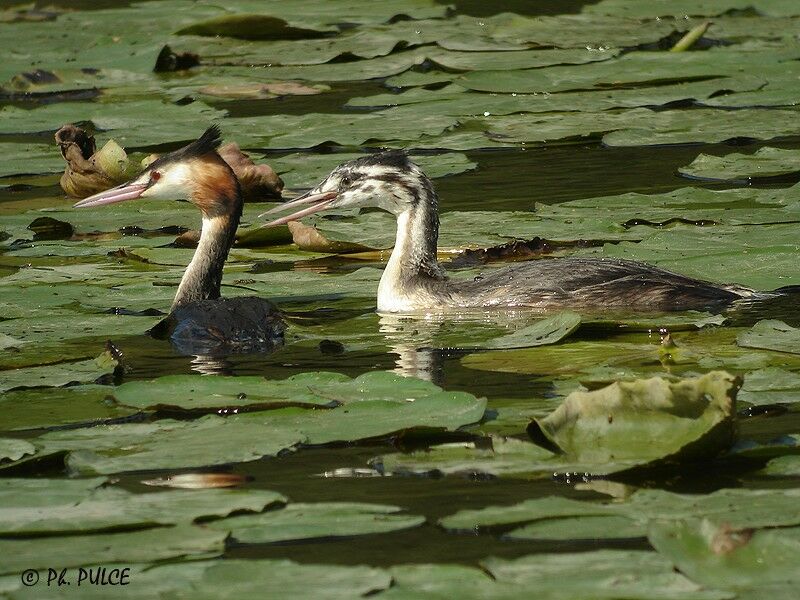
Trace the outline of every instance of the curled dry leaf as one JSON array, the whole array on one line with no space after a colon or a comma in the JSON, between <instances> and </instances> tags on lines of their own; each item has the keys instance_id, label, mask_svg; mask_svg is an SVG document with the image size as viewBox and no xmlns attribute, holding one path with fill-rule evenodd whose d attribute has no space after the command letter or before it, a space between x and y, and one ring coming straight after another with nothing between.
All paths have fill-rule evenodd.
<instances>
[{"instance_id":1,"label":"curled dry leaf","mask_svg":"<svg viewBox=\"0 0 800 600\"><path fill-rule=\"evenodd\" d=\"M284 185L281 179L269 165L264 164L256 165L249 156L241 151L238 144L232 142L224 145L219 149L219 154L231 167L239 180L244 200L249 201L262 200L272 198L280 198Z\"/></svg>"},{"instance_id":2,"label":"curled dry leaf","mask_svg":"<svg viewBox=\"0 0 800 600\"><path fill-rule=\"evenodd\" d=\"M110 139L101 150L97 151L94 136L80 128L68 123L56 132L55 139L67 164L60 181L61 187L70 197L83 198L115 186L129 179L132 174L131 170L136 170L136 166L130 164L126 153L117 143Z\"/></svg>"},{"instance_id":3,"label":"curled dry leaf","mask_svg":"<svg viewBox=\"0 0 800 600\"><path fill-rule=\"evenodd\" d=\"M55 138L67 163L67 167L61 179L61 187L69 196L83 198L118 185L130 179L159 156L151 155L138 164L129 159L124 149L113 140L109 140L98 152L94 137L81 128L69 124L64 126L56 133ZM244 201L279 199L284 185L282 180L269 165L264 164L258 165L234 143L228 143L219 148L219 154L230 165L240 182Z\"/></svg>"},{"instance_id":4,"label":"curled dry leaf","mask_svg":"<svg viewBox=\"0 0 800 600\"><path fill-rule=\"evenodd\" d=\"M313 226L307 226L300 222L294 221L287 224L295 244L305 251L342 254L365 252L374 251L375 249L358 243L334 240L329 239Z\"/></svg>"}]
</instances>

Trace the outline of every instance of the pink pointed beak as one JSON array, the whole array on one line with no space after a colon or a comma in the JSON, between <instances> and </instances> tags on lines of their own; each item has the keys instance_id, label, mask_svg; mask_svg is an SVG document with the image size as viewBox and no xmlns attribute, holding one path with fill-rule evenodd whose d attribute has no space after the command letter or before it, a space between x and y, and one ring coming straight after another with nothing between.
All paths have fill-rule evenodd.
<instances>
[{"instance_id":1,"label":"pink pointed beak","mask_svg":"<svg viewBox=\"0 0 800 600\"><path fill-rule=\"evenodd\" d=\"M74 204L72 208L85 208L98 206L131 200L139 198L149 186L148 184L132 183L126 183L119 186L103 191L86 198Z\"/></svg>"},{"instance_id":2,"label":"pink pointed beak","mask_svg":"<svg viewBox=\"0 0 800 600\"><path fill-rule=\"evenodd\" d=\"M265 224L261 227L271 227L281 225L324 210L331 206L337 196L337 192L332 192L334 191L315 194L308 193L286 203L282 204L259 215L261 217L278 212L294 209L301 206L307 206L307 207Z\"/></svg>"}]
</instances>

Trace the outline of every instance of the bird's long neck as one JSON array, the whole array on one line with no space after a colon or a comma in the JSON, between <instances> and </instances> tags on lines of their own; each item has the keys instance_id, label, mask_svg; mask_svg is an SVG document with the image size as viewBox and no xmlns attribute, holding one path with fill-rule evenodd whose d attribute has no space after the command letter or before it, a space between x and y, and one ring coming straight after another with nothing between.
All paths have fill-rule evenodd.
<instances>
[{"instance_id":1,"label":"bird's long neck","mask_svg":"<svg viewBox=\"0 0 800 600\"><path fill-rule=\"evenodd\" d=\"M237 181L234 192L235 196L229 204L231 210L222 212L204 212L200 239L195 253L182 278L172 306L173 310L179 307L198 300L219 298L224 264L235 239L235 234L242 214L242 200Z\"/></svg>"},{"instance_id":2,"label":"bird's long neck","mask_svg":"<svg viewBox=\"0 0 800 600\"><path fill-rule=\"evenodd\" d=\"M397 215L397 228L395 245L380 282L378 294L378 309L382 312L401 312L405 310L412 310L417 303L419 294L431 293L437 286L446 280L446 276L437 259L437 245L439 229L438 198L429 180L425 178L413 195L415 201L405 210Z\"/></svg>"}]
</instances>

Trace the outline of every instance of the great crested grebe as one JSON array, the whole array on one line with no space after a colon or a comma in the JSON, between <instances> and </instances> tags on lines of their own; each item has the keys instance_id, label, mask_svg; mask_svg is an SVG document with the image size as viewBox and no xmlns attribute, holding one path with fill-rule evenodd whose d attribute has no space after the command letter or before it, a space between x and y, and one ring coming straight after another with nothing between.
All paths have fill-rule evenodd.
<instances>
[{"instance_id":1,"label":"great crested grebe","mask_svg":"<svg viewBox=\"0 0 800 600\"><path fill-rule=\"evenodd\" d=\"M230 167L216 151L221 142L219 129L213 125L197 140L174 152L162 156L149 165L143 173L129 182L91 196L75 204L75 208L86 208L142 198L191 201L202 212L202 229L197 249L181 280L169 314L149 332L153 337L169 338L181 352L192 354L265 351L281 343L285 326L277 309L269 301L255 297L220 298L220 290L224 263L233 244L243 208L243 201L238 180Z\"/></svg>"},{"instance_id":2,"label":"great crested grebe","mask_svg":"<svg viewBox=\"0 0 800 600\"><path fill-rule=\"evenodd\" d=\"M397 219L396 242L378 287L377 309L384 313L416 312L450 308L510 307L529 307L544 310L563 307L644 311L666 311L722 308L737 300L758 300L778 297L779 293L763 293L737 285L720 285L680 275L642 263L618 259L569 257L535 260L493 270L474 280L450 280L437 261L438 215L438 198L431 181L402 151L389 151L359 158L336 167L324 181L306 195L275 208L263 214L306 206L297 212L275 220L265 226L279 225L319 211L360 207L377 207L395 215Z\"/></svg>"}]
</instances>

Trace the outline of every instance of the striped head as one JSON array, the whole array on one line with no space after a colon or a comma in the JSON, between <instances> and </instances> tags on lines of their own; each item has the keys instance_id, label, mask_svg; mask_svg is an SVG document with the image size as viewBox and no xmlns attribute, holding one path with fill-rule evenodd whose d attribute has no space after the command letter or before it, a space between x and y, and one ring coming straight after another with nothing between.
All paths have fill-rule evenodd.
<instances>
[{"instance_id":1,"label":"striped head","mask_svg":"<svg viewBox=\"0 0 800 600\"><path fill-rule=\"evenodd\" d=\"M295 220L307 215L325 210L376 207L398 215L414 208L422 201L436 209L437 198L430 181L416 164L410 161L403 151L388 151L362 157L337 166L326 178L307 194L271 210L267 214L303 206L307 207L267 224L276 225Z\"/></svg>"}]
</instances>

